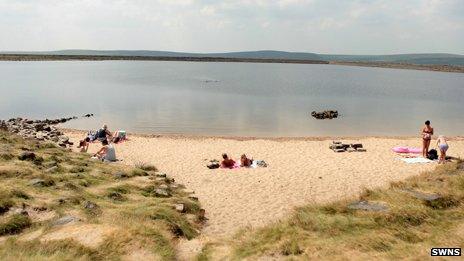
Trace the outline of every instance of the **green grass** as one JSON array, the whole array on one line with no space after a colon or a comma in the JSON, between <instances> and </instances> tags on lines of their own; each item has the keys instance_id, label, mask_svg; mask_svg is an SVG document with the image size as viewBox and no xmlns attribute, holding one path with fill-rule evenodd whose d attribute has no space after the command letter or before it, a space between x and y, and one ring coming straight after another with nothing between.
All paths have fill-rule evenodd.
<instances>
[{"instance_id":1,"label":"green grass","mask_svg":"<svg viewBox=\"0 0 464 261\"><path fill-rule=\"evenodd\" d=\"M21 232L24 229L30 226L31 225L31 221L29 217L24 215L19 214L15 214L11 216L5 221L6 222L0 223L0 236L4 235L8 235L17 234Z\"/></svg>"},{"instance_id":2,"label":"green grass","mask_svg":"<svg viewBox=\"0 0 464 261\"><path fill-rule=\"evenodd\" d=\"M464 223L464 171L460 169L463 163L459 162L438 167L435 171L424 173L401 182L392 183L391 187L387 189L366 190L359 198L363 200L383 202L389 206L389 211L371 212L351 210L346 206L352 201L343 201L322 205L314 205L298 208L289 219L258 229L247 229L237 234L233 243L233 258L240 259L271 255L291 256L306 259L312 259L320 257L327 259L345 259L349 253L355 253L356 258L364 257L399 258L427 258L431 247L438 246L464 247L464 238L458 236L456 230L459 225ZM408 194L401 191L401 189L412 189L425 192L441 194L442 198L429 202L417 199Z\"/></svg>"},{"instance_id":3,"label":"green grass","mask_svg":"<svg viewBox=\"0 0 464 261\"><path fill-rule=\"evenodd\" d=\"M148 163L138 167L131 167L120 164L108 164L91 160L89 155L81 153L74 153L52 145L22 139L16 136L0 131L0 155L7 155L0 158L0 237L8 235L8 239L0 239L0 260L118 260L132 251L131 246L139 246L164 260L175 260L175 240L180 237L191 239L196 236L201 225L185 213L178 213L173 208L173 204L182 202L189 206L188 215L198 215L200 210L199 202L191 202L187 195L180 191L171 191L172 196L167 198L143 197L141 194L145 186L149 185L155 188L162 185L148 177L135 179L131 178L154 175L156 168ZM65 227L53 225L54 220L67 215L78 216L81 220L78 224L90 224L115 228L115 233L95 249L86 247L74 240L41 241L40 237ZM28 216L10 213L11 207L26 207L26 211L35 211L39 209L45 213L51 212L55 213L55 218L38 221L31 220ZM20 161L17 156L26 150L34 152L38 161ZM38 240L18 240L24 233L41 230L43 231ZM37 178L44 180L45 184L41 186L31 186L30 181ZM114 173L128 173L127 178L118 180L114 178ZM94 209L84 208L87 201L95 203L98 207ZM46 171L55 166L54 171Z\"/></svg>"}]
</instances>

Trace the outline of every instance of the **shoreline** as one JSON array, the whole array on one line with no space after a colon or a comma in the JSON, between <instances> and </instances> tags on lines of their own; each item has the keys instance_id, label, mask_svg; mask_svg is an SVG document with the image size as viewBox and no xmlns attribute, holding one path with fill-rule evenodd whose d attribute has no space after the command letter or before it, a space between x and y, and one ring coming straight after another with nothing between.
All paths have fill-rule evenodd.
<instances>
[{"instance_id":1,"label":"shoreline","mask_svg":"<svg viewBox=\"0 0 464 261\"><path fill-rule=\"evenodd\" d=\"M391 62L376 62L354 61L337 61L315 60L293 59L259 58L237 58L215 57L182 57L160 56L122 56L100 55L65 55L19 54L0 54L0 61L174 61L197 62L228 62L251 63L270 63L293 64L316 64L339 65L378 68L399 69L441 72L464 73L464 66L440 64L419 64Z\"/></svg>"},{"instance_id":2,"label":"shoreline","mask_svg":"<svg viewBox=\"0 0 464 261\"><path fill-rule=\"evenodd\" d=\"M214 135L183 134L182 133L174 134L158 134L154 133L150 134L146 133L139 133L127 132L128 136L144 138L166 138L175 140L188 139L196 140L217 139L240 141L254 141L258 140L271 141L279 141L283 142L288 141L320 141L345 140L377 139L413 140L421 138L419 136L407 135L394 135L390 136L384 135L370 135L348 136L300 136L292 137L280 136L276 137L268 136L252 136ZM87 132L88 130L75 129L71 128L59 128L61 131L73 134L79 134ZM464 141L464 133L463 135L451 136L446 136L447 139L451 141Z\"/></svg>"}]
</instances>

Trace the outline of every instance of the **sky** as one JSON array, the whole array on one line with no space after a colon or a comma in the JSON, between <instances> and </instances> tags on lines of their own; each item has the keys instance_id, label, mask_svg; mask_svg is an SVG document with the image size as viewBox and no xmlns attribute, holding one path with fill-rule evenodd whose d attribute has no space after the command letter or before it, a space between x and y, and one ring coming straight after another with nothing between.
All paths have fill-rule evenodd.
<instances>
[{"instance_id":1,"label":"sky","mask_svg":"<svg viewBox=\"0 0 464 261\"><path fill-rule=\"evenodd\" d=\"M223 1L203 0L0 0L0 51L40 51L72 49L121 50L152 50L194 52L218 52L260 50L274 50L342 54L381 54L442 52L464 54L464 0L229 0Z\"/></svg>"}]
</instances>

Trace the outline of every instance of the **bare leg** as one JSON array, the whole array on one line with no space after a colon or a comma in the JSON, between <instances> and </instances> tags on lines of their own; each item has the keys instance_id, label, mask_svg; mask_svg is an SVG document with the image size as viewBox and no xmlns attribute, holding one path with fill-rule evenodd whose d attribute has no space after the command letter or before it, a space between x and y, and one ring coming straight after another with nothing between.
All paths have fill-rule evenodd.
<instances>
[{"instance_id":1,"label":"bare leg","mask_svg":"<svg viewBox=\"0 0 464 261\"><path fill-rule=\"evenodd\" d=\"M426 156L426 151L427 153L426 146L427 141L423 139L422 142L423 140L422 150L422 154L425 159Z\"/></svg>"}]
</instances>

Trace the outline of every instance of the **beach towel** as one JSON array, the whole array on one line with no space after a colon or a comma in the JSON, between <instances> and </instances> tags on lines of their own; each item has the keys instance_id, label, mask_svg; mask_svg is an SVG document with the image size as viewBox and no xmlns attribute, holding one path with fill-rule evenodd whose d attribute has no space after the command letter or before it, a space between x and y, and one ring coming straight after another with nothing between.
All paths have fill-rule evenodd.
<instances>
[{"instance_id":1,"label":"beach towel","mask_svg":"<svg viewBox=\"0 0 464 261\"><path fill-rule=\"evenodd\" d=\"M425 158L419 157L415 158L399 158L403 161L409 164L420 163L431 163L434 161Z\"/></svg>"}]
</instances>

